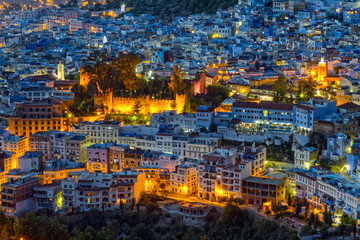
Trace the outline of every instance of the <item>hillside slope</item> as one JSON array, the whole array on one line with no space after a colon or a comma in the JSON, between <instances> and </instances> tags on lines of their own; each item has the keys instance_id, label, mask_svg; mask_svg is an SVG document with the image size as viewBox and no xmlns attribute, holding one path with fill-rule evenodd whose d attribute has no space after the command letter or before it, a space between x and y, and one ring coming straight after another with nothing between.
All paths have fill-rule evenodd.
<instances>
[{"instance_id":1,"label":"hillside slope","mask_svg":"<svg viewBox=\"0 0 360 240\"><path fill-rule=\"evenodd\" d=\"M213 14L219 9L225 9L236 4L239 0L113 0L108 7L113 8L119 8L125 2L126 6L132 8L131 12L135 14L140 14L149 13L160 18L167 19L179 16L184 16L192 14L198 14L204 12L204 13Z\"/></svg>"}]
</instances>

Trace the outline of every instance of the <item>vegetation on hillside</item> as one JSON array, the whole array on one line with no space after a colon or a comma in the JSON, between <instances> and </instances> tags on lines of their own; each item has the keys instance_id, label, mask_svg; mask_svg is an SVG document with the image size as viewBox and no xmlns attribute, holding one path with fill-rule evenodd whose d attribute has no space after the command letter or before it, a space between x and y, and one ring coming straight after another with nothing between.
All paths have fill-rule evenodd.
<instances>
[{"instance_id":1,"label":"vegetation on hillside","mask_svg":"<svg viewBox=\"0 0 360 240\"><path fill-rule=\"evenodd\" d=\"M47 240L51 239L64 240L113 240L117 239L136 240L144 239L153 240L161 239L165 240L195 240L200 239L204 240L233 239L246 239L250 240L275 239L283 240L288 239L298 239L296 233L271 221L263 219L254 219L248 212L241 209L236 202L229 201L224 210L222 215L214 209L207 218L203 227L188 226L183 223L180 218L172 217L168 214L163 214L156 202L147 202L144 210L135 207L135 211L119 211L108 216L105 213L95 210L90 211L84 214L80 214L62 217L54 217L49 214L41 214L29 213L19 219L7 218L1 211L0 216L0 239L6 239Z\"/></svg>"},{"instance_id":2,"label":"vegetation on hillside","mask_svg":"<svg viewBox=\"0 0 360 240\"><path fill-rule=\"evenodd\" d=\"M238 3L238 1L236 0L220 1L222 0L147 0L143 1L139 0L114 0L108 4L107 8L120 8L121 5L125 3L127 7L131 8L130 12L137 14L149 13L157 17L164 19L168 19L172 17L183 16L194 14L198 14L202 13L213 14L219 9L226 9Z\"/></svg>"}]
</instances>

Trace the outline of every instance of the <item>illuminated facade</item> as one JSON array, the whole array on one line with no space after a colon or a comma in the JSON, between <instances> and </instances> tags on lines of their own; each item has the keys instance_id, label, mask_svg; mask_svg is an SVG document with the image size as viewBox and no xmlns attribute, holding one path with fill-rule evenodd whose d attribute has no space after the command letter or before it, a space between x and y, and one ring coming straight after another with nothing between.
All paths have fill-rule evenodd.
<instances>
[{"instance_id":1,"label":"illuminated facade","mask_svg":"<svg viewBox=\"0 0 360 240\"><path fill-rule=\"evenodd\" d=\"M170 189L173 193L181 195L185 195L189 196L193 194L197 193L198 187L197 171L196 166L188 165L180 165L176 167L176 170L170 173Z\"/></svg>"},{"instance_id":2,"label":"illuminated facade","mask_svg":"<svg viewBox=\"0 0 360 240\"><path fill-rule=\"evenodd\" d=\"M113 97L112 92L108 92L101 95L99 94L95 95L94 102L95 107L104 106L105 112L112 112L112 111L123 114L132 114L134 106L139 100L141 104L141 114L148 115L148 114L159 113L166 111L176 110L177 113L182 113L184 109L185 105L186 95L176 95L176 100L160 99L151 99L150 96L135 98L131 98ZM175 110L173 107L175 102L176 103Z\"/></svg>"},{"instance_id":3,"label":"illuminated facade","mask_svg":"<svg viewBox=\"0 0 360 240\"><path fill-rule=\"evenodd\" d=\"M64 162L86 162L86 148L91 144L88 138L88 134L84 133L65 132L50 130L52 131L41 131L31 135L29 143L31 151L41 151L46 159L58 159Z\"/></svg>"},{"instance_id":4,"label":"illuminated facade","mask_svg":"<svg viewBox=\"0 0 360 240\"><path fill-rule=\"evenodd\" d=\"M301 148L296 148L294 152L294 166L295 168L304 169L308 170L310 167L311 165L312 167L317 159L318 154L318 150L312 147L299 147Z\"/></svg>"},{"instance_id":5,"label":"illuminated facade","mask_svg":"<svg viewBox=\"0 0 360 240\"><path fill-rule=\"evenodd\" d=\"M129 207L132 203L135 204L139 201L140 193L145 190L145 173L127 171L112 173L114 174L106 174L98 172L94 173L89 173L88 171L78 172L70 173L68 177L61 182L63 198L63 207L68 208L72 206L77 207L82 211L87 211L91 209L104 209L109 210L114 209L118 209L122 203L124 207Z\"/></svg>"},{"instance_id":6,"label":"illuminated facade","mask_svg":"<svg viewBox=\"0 0 360 240\"><path fill-rule=\"evenodd\" d=\"M16 168L17 159L15 154L13 152L1 151L0 152L0 190L1 188L1 184L7 182L7 178L4 176L9 173L10 170Z\"/></svg>"},{"instance_id":7,"label":"illuminated facade","mask_svg":"<svg viewBox=\"0 0 360 240\"><path fill-rule=\"evenodd\" d=\"M285 182L281 180L265 178L257 177L249 177L242 180L242 197L246 204L256 205L263 206L263 204L271 202L275 205L279 205L283 201L285 200Z\"/></svg>"},{"instance_id":8,"label":"illuminated facade","mask_svg":"<svg viewBox=\"0 0 360 240\"><path fill-rule=\"evenodd\" d=\"M52 184L47 184L36 187L34 187L33 192L34 199L35 203L35 209L36 211L42 209L50 209L57 210L62 208L62 202L61 183L57 182Z\"/></svg>"},{"instance_id":9,"label":"illuminated facade","mask_svg":"<svg viewBox=\"0 0 360 240\"><path fill-rule=\"evenodd\" d=\"M60 61L57 67L57 75L58 79L63 80L65 80L64 70L64 66L61 61Z\"/></svg>"},{"instance_id":10,"label":"illuminated facade","mask_svg":"<svg viewBox=\"0 0 360 240\"><path fill-rule=\"evenodd\" d=\"M48 99L41 101L28 102L16 104L15 109L14 116L9 118L9 129L11 133L19 136L24 135L29 138L31 134L41 131L45 131L49 129L62 131L64 128L63 107L60 101L54 98L52 99Z\"/></svg>"},{"instance_id":11,"label":"illuminated facade","mask_svg":"<svg viewBox=\"0 0 360 240\"><path fill-rule=\"evenodd\" d=\"M29 145L28 138L24 136L23 136L10 135L3 139L3 150L7 151L14 152L15 158L16 158L16 162L15 163L11 163L13 164L12 168L16 168L18 165L18 158L25 155L25 152L29 150Z\"/></svg>"},{"instance_id":12,"label":"illuminated facade","mask_svg":"<svg viewBox=\"0 0 360 240\"><path fill-rule=\"evenodd\" d=\"M327 76L327 65L325 61L324 62L324 58L321 58L321 62L320 60L318 67L317 68L317 80L321 82L323 82Z\"/></svg>"}]
</instances>

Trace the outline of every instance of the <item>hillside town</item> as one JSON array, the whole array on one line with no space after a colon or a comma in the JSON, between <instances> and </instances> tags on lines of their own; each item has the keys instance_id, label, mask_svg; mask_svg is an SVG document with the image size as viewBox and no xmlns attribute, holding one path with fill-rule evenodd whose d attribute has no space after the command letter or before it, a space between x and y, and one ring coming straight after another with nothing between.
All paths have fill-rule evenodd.
<instances>
[{"instance_id":1,"label":"hillside town","mask_svg":"<svg viewBox=\"0 0 360 240\"><path fill-rule=\"evenodd\" d=\"M200 14L175 17L168 21L146 13L137 15L122 3L115 9L106 8L109 1L79 0L54 4L52 0L34 6L24 3L19 10L4 2L0 8L0 208L8 218L19 218L29 212L50 211L59 216L71 216L96 210L109 213L138 210L148 198L155 198L161 212L177 217L190 226L202 226L216 209L222 209L235 202L244 210L296 232L298 237L309 236L323 240L330 236L345 236L349 239L360 239L360 0L239 0L238 4L227 9L220 9L214 14ZM117 238L113 239L151 239L145 238Z\"/></svg>"}]
</instances>

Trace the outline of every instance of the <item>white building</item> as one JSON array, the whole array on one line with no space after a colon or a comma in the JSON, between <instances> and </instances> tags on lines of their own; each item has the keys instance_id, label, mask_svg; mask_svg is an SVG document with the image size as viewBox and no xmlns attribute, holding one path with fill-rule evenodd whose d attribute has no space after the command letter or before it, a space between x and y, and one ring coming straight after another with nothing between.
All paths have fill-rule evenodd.
<instances>
[{"instance_id":1,"label":"white building","mask_svg":"<svg viewBox=\"0 0 360 240\"><path fill-rule=\"evenodd\" d=\"M296 148L294 152L294 166L295 168L304 169L308 170L310 167L311 165L312 167L317 159L318 154L318 150L312 147L298 147L300 148Z\"/></svg>"}]
</instances>

